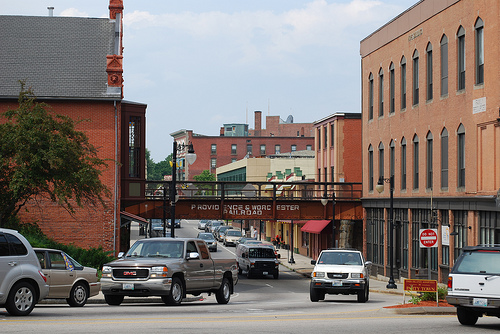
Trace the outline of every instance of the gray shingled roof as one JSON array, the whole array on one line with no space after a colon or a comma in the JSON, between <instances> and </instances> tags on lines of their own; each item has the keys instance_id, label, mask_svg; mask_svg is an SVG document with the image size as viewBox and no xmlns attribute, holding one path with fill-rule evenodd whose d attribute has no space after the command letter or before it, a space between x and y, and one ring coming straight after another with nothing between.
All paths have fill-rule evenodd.
<instances>
[{"instance_id":1,"label":"gray shingled roof","mask_svg":"<svg viewBox=\"0 0 500 334\"><path fill-rule=\"evenodd\" d=\"M106 55L113 54L114 38L114 21L101 18L9 16L0 16L0 98L18 97L20 89L19 80L26 80L27 86L31 86L38 98L104 99L113 99L120 98L120 94L107 94Z\"/></svg>"}]
</instances>

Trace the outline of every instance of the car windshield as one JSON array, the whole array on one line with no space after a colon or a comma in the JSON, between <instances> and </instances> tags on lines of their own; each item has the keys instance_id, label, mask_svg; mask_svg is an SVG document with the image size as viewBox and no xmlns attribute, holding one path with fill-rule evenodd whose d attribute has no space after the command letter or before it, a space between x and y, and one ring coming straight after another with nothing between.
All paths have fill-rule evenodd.
<instances>
[{"instance_id":1,"label":"car windshield","mask_svg":"<svg viewBox=\"0 0 500 334\"><path fill-rule=\"evenodd\" d=\"M234 230L231 230L227 231L226 235L229 236L237 236L241 237L241 231Z\"/></svg>"},{"instance_id":2,"label":"car windshield","mask_svg":"<svg viewBox=\"0 0 500 334\"><path fill-rule=\"evenodd\" d=\"M183 253L183 241L170 241L160 240L158 241L148 242L144 242L138 241L133 245L127 253L125 257L154 257L177 258L181 258Z\"/></svg>"},{"instance_id":3,"label":"car windshield","mask_svg":"<svg viewBox=\"0 0 500 334\"><path fill-rule=\"evenodd\" d=\"M468 251L464 252L461 259L456 268L454 272L462 273L485 274L500 275L500 263L499 258L500 252L496 251L482 250L477 251Z\"/></svg>"},{"instance_id":4,"label":"car windshield","mask_svg":"<svg viewBox=\"0 0 500 334\"><path fill-rule=\"evenodd\" d=\"M214 240L214 238L212 234L208 233L201 233L198 235L198 239L199 238L203 240Z\"/></svg>"},{"instance_id":5,"label":"car windshield","mask_svg":"<svg viewBox=\"0 0 500 334\"><path fill-rule=\"evenodd\" d=\"M317 262L318 264L339 265L362 265L361 257L359 253L349 252L323 252Z\"/></svg>"},{"instance_id":6,"label":"car windshield","mask_svg":"<svg viewBox=\"0 0 500 334\"><path fill-rule=\"evenodd\" d=\"M249 251L249 258L275 258L276 256L273 249L269 248L250 248Z\"/></svg>"}]
</instances>

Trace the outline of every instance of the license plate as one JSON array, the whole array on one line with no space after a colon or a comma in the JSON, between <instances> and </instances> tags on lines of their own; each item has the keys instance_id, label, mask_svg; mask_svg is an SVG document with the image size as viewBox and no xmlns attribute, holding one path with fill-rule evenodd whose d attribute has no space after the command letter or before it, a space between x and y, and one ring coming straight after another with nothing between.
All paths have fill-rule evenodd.
<instances>
[{"instance_id":1,"label":"license plate","mask_svg":"<svg viewBox=\"0 0 500 334\"><path fill-rule=\"evenodd\" d=\"M123 290L134 290L134 284L132 283L124 283L123 286Z\"/></svg>"},{"instance_id":2,"label":"license plate","mask_svg":"<svg viewBox=\"0 0 500 334\"><path fill-rule=\"evenodd\" d=\"M484 298L473 298L473 306L486 307L488 303L488 300Z\"/></svg>"},{"instance_id":3,"label":"license plate","mask_svg":"<svg viewBox=\"0 0 500 334\"><path fill-rule=\"evenodd\" d=\"M342 286L342 281L338 280L334 280L336 281L333 281L332 286Z\"/></svg>"},{"instance_id":4,"label":"license plate","mask_svg":"<svg viewBox=\"0 0 500 334\"><path fill-rule=\"evenodd\" d=\"M263 275L268 275L268 272L263 272Z\"/></svg>"}]
</instances>

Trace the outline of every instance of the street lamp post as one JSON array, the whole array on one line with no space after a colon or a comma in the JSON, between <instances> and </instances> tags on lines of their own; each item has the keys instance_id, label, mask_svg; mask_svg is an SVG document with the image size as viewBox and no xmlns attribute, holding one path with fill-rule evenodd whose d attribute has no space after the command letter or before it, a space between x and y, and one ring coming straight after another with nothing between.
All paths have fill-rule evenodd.
<instances>
[{"instance_id":1,"label":"street lamp post","mask_svg":"<svg viewBox=\"0 0 500 334\"><path fill-rule=\"evenodd\" d=\"M393 273L394 269L394 253L393 248L394 244L393 229L394 231L393 212L393 205L394 199L393 201L394 183L394 177L392 174L390 178L384 178L381 176L378 181L376 189L380 194L384 189L384 182L389 183L390 185L390 231L389 235L390 241L390 276L389 281L386 287L388 289L395 289L398 287L396 286Z\"/></svg>"},{"instance_id":2,"label":"street lamp post","mask_svg":"<svg viewBox=\"0 0 500 334\"><path fill-rule=\"evenodd\" d=\"M336 248L335 241L335 234L336 230L335 221L335 205L336 203L335 198L335 194L336 193L332 192L332 248ZM324 197L320 200L323 205L326 206L328 202L328 198L325 190L325 194Z\"/></svg>"},{"instance_id":3,"label":"street lamp post","mask_svg":"<svg viewBox=\"0 0 500 334\"><path fill-rule=\"evenodd\" d=\"M294 250L294 229L293 220L291 220L291 243L290 241L291 254L290 258L288 262L292 264L296 263L295 262L293 254Z\"/></svg>"},{"instance_id":4,"label":"street lamp post","mask_svg":"<svg viewBox=\"0 0 500 334\"><path fill-rule=\"evenodd\" d=\"M194 152L193 146L190 142L188 145L182 144L179 147L177 143L174 139L173 145L172 162L172 179L170 189L171 213L170 211L171 219L171 237L174 238L175 236L175 210L177 199L176 181L177 173L177 151L184 151L187 146L186 160L189 165L194 163L196 159L196 155ZM166 237L165 230L165 225L164 228L164 234Z\"/></svg>"}]
</instances>

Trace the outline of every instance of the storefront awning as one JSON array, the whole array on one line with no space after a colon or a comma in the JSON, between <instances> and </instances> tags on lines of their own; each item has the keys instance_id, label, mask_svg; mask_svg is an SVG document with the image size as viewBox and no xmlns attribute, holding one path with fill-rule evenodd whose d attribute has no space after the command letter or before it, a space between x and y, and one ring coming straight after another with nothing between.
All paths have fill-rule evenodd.
<instances>
[{"instance_id":1,"label":"storefront awning","mask_svg":"<svg viewBox=\"0 0 500 334\"><path fill-rule=\"evenodd\" d=\"M306 232L316 234L320 234L323 229L330 223L330 220L309 220L311 221L307 221L307 222L301 229L302 232Z\"/></svg>"},{"instance_id":2,"label":"storefront awning","mask_svg":"<svg viewBox=\"0 0 500 334\"><path fill-rule=\"evenodd\" d=\"M135 222L141 224L148 224L149 222L145 219L136 215L123 211L120 212L121 222L121 226L124 226L131 223L131 222Z\"/></svg>"}]
</instances>

